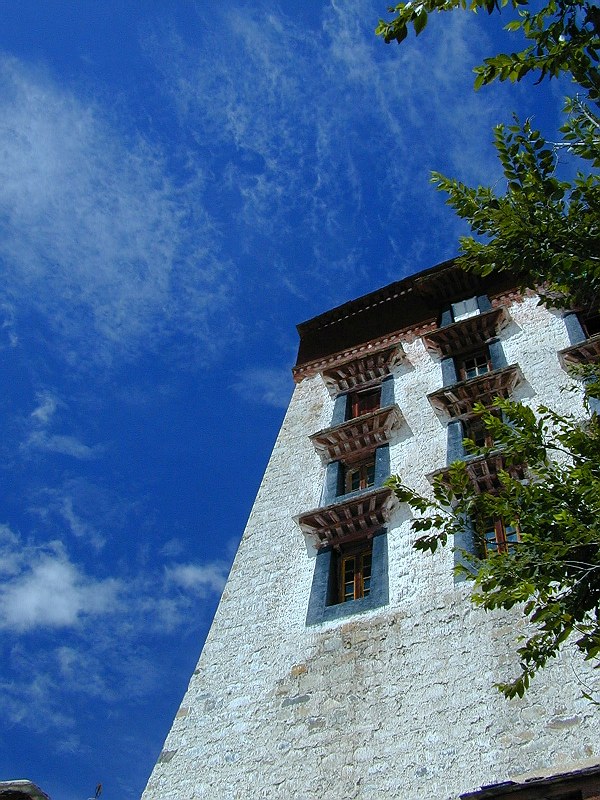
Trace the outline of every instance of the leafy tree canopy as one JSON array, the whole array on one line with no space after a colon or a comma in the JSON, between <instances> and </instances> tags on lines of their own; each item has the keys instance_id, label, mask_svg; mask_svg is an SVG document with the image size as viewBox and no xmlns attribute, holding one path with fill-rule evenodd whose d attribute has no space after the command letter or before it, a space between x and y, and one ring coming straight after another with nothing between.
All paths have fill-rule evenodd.
<instances>
[{"instance_id":1,"label":"leafy tree canopy","mask_svg":"<svg viewBox=\"0 0 600 800\"><path fill-rule=\"evenodd\" d=\"M434 171L432 178L437 187L448 194L448 202L469 225L475 236L461 236L461 265L466 269L484 275L497 271L509 270L519 278L522 285L538 286L547 305L597 307L600 302L600 177L580 169L572 181L563 180L556 175L557 152L527 120L522 125L516 118L511 125L498 125L494 130L495 145L505 179L505 193L500 195L494 187L482 186L473 188ZM564 143L580 156L600 166L600 119L578 97L568 101L569 116L563 127Z\"/></svg>"},{"instance_id":2,"label":"leafy tree canopy","mask_svg":"<svg viewBox=\"0 0 600 800\"><path fill-rule=\"evenodd\" d=\"M600 178L589 169L600 166L600 116L597 109L600 98L600 7L587 0L552 0L534 12L526 0L409 0L389 9L395 16L390 22L380 21L377 32L387 42L405 40L411 25L417 35L422 32L431 13L459 9L512 15L505 29L522 35L526 47L518 52L494 54L476 68L476 89L495 80L518 81L531 72L541 80L567 73L579 87L579 93L567 100L561 142L548 142L529 120L495 127L495 145L506 181L504 195L493 187L483 186L472 188L436 172L431 177L438 188L448 194L448 202L469 225L475 237L461 237L460 264L465 269L486 275L493 271L510 270L520 277L522 284L541 286L545 298L550 305L597 305L600 301ZM575 179L562 181L556 174L558 157L574 159Z\"/></svg>"},{"instance_id":3,"label":"leafy tree canopy","mask_svg":"<svg viewBox=\"0 0 600 800\"><path fill-rule=\"evenodd\" d=\"M447 202L469 225L473 236L462 237L459 266L482 275L509 269L524 286L537 286L547 306L578 306L596 312L600 307L600 147L600 7L590 0L554 0L534 6L526 0L409 0L389 9L394 19L380 22L376 32L387 42L403 42L411 27L418 36L434 12L457 10L497 12L508 21L504 28L521 38L522 50L491 56L475 69L477 89L494 81L519 81L531 73L538 82L567 74L577 87L574 96L567 99L560 141L548 142L529 120L496 126L493 138L505 180L503 192L488 186L471 187L435 172L432 181L449 196ZM471 524L479 538L479 556L464 554L466 576L474 581L473 601L486 609L520 607L532 628L519 647L520 675L499 687L507 697L524 694L532 678L572 635L585 659L600 662L600 420L592 413L587 422L542 407L535 411L521 404L497 399L494 409L478 409L505 463L497 491L478 493L470 478L468 462L457 462L434 481L433 498L420 496L395 477L389 482L400 500L412 506L417 549L433 552ZM490 518L519 531L520 543L483 556L483 534ZM587 385L587 399L600 398L598 379ZM558 160L569 162L569 180L557 173ZM589 375L597 375L599 365L591 365Z\"/></svg>"},{"instance_id":4,"label":"leafy tree canopy","mask_svg":"<svg viewBox=\"0 0 600 800\"><path fill-rule=\"evenodd\" d=\"M416 514L411 526L418 535L414 547L431 553L469 525L473 526L479 554L465 553L459 570L474 581L472 600L485 609L509 609L519 603L533 628L518 649L521 673L512 681L498 686L507 697L522 696L534 674L554 656L571 633L576 635L575 643L586 659L598 659L600 647L600 420L595 413L585 424L573 416L559 415L544 406L534 411L519 403L497 399L493 409L477 408L505 462L497 493L478 493L469 475L467 462L459 461L434 479L433 498L423 497L401 483L397 475L388 481L400 501L408 503ZM499 520L518 531L520 541L503 552L490 552L484 557L483 533L490 520ZM477 449L471 441L464 440L474 454L490 455L491 449ZM587 390L596 397L600 396L598 384ZM527 464L527 480L521 480L523 464Z\"/></svg>"},{"instance_id":5,"label":"leafy tree canopy","mask_svg":"<svg viewBox=\"0 0 600 800\"><path fill-rule=\"evenodd\" d=\"M556 77L562 73L570 73L576 82L586 90L593 101L600 97L600 76L597 71L600 52L600 7L588 0L552 0L537 10L532 10L527 0L408 0L387 10L395 15L391 21L380 20L376 33L388 43L394 41L403 42L412 26L417 36L423 31L432 13L460 9L475 12L482 10L490 14L496 12L513 13L505 27L509 32L522 32L526 45L522 50L509 54L501 53L486 59L483 64L475 68L477 88L496 80L518 81L531 72L539 73L539 79Z\"/></svg>"}]
</instances>

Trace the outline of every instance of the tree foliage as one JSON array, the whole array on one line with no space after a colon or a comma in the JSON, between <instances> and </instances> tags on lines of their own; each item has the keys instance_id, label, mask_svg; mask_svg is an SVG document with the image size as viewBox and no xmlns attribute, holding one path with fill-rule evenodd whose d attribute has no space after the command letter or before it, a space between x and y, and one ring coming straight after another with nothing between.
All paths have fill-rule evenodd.
<instances>
[{"instance_id":1,"label":"tree foliage","mask_svg":"<svg viewBox=\"0 0 600 800\"><path fill-rule=\"evenodd\" d=\"M467 220L475 236L461 236L461 266L483 275L509 269L524 285L539 286L547 305L598 306L600 299L600 177L580 170L572 181L561 180L556 173L556 151L527 120L522 125L516 118L511 125L498 125L494 131L496 149L506 181L505 194L498 194L493 187L483 186L472 188L457 180L433 172L432 179L437 187L448 194L448 202L462 219ZM600 164L600 120L579 98L568 101L572 113L563 127L565 142L596 164Z\"/></svg>"},{"instance_id":2,"label":"tree foliage","mask_svg":"<svg viewBox=\"0 0 600 800\"><path fill-rule=\"evenodd\" d=\"M380 22L376 32L387 42L402 42L411 30L421 35L432 13L459 10L501 14L506 30L521 39L521 50L490 56L474 69L476 90L494 81L519 81L529 74L539 82L563 75L571 78L576 90L567 100L559 141L548 141L529 119L497 125L493 137L505 181L503 187L471 186L434 172L432 182L448 195L448 204L469 224L472 236L462 237L459 266L482 275L509 269L523 286L538 287L545 305L578 307L597 312L600 307L600 153L600 7L590 0L549 0L535 5L527 0L409 0L388 9L394 18ZM541 407L536 412L521 404L497 399L494 409L477 409L506 461L497 492L476 493L465 462L458 462L434 481L433 498L419 496L395 477L389 481L399 499L412 507L417 549L433 552L472 524L479 537L479 555L465 554L466 576L474 581L473 601L486 609L521 607L531 627L519 647L520 675L499 687L507 697L524 694L532 678L572 635L584 658L600 664L600 420L595 413L586 421ZM506 551L483 555L482 526L492 518L519 530L520 543ZM600 398L597 364L587 376L587 398ZM569 169L557 170L567 160Z\"/></svg>"},{"instance_id":3,"label":"tree foliage","mask_svg":"<svg viewBox=\"0 0 600 800\"><path fill-rule=\"evenodd\" d=\"M530 73L539 73L539 79L556 77L562 73L569 73L589 94L591 100L600 98L600 76L598 72L600 49L600 7L588 0L551 0L536 11L529 7L528 0L416 0L408 0L387 10L395 15L391 21L380 20L376 32L387 43L394 41L401 43L407 36L411 26L417 36L423 31L431 14L459 9L475 12L482 10L490 14L496 12L511 13L511 18L504 28L509 31L522 33L526 46L518 52L498 54L485 59L483 64L475 68L477 88L496 80L518 81Z\"/></svg>"},{"instance_id":4,"label":"tree foliage","mask_svg":"<svg viewBox=\"0 0 600 800\"><path fill-rule=\"evenodd\" d=\"M515 679L498 687L507 697L522 696L534 674L554 656L571 633L576 635L575 644L586 659L595 660L600 652L600 421L596 413L584 424L574 416L562 416L542 406L536 412L522 404L498 399L494 409L477 408L505 460L506 468L501 474L498 493L477 493L464 461L455 462L445 474L435 477L433 498L425 498L402 484L397 475L388 481L400 501L408 503L416 514L411 526L418 535L414 547L431 553L469 525L473 526L479 553L463 553L463 566L456 567L474 581L473 602L486 609L509 609L519 603L533 628L518 648L521 672ZM520 542L504 552L484 553L483 531L488 521L498 519L519 531ZM464 440L475 454L489 455L490 450L478 450L470 440ZM527 464L525 481L515 468Z\"/></svg>"},{"instance_id":5,"label":"tree foliage","mask_svg":"<svg viewBox=\"0 0 600 800\"><path fill-rule=\"evenodd\" d=\"M541 80L567 74L580 87L575 97L567 98L560 142L548 142L528 119L522 124L515 118L510 125L497 125L493 136L506 183L504 194L489 186L469 187L457 180L433 172L432 181L449 196L447 201L469 225L474 236L462 237L459 263L463 268L482 274L509 269L519 276L523 285L541 285L546 302L555 305L577 304L598 306L600 299L600 178L589 169L600 167L600 116L597 109L600 98L600 7L587 0L552 0L534 11L526 0L409 0L389 9L395 16L390 22L380 21L377 32L387 42L405 40L411 25L417 35L423 31L431 13L458 9L512 14L505 29L522 37L526 46L519 51L494 55L475 68L475 88L499 80L519 81L531 72ZM574 158L576 174L573 180L563 180L556 174L558 156Z\"/></svg>"}]
</instances>

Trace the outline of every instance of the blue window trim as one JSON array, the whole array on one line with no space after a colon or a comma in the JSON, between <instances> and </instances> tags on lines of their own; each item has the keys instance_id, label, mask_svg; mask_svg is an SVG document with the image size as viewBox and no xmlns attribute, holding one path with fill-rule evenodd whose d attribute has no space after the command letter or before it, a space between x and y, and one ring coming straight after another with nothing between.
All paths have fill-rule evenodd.
<instances>
[{"instance_id":1,"label":"blue window trim","mask_svg":"<svg viewBox=\"0 0 600 800\"><path fill-rule=\"evenodd\" d=\"M331 548L324 548L317 553L306 621L307 626L315 625L327 621L342 619L364 611L380 607L389 604L388 556L387 529L381 528L373 536L371 591L367 597L343 603L336 603L336 595L338 591L336 569L336 555ZM327 464L322 501L324 506L356 496L382 486L390 474L390 452L389 443L375 449L375 474L374 487L346 494L341 493L342 467L340 461ZM336 426L346 421L348 412L348 392L335 397L331 426ZM388 375L381 383L380 406L383 408L395 404L394 375Z\"/></svg>"},{"instance_id":2,"label":"blue window trim","mask_svg":"<svg viewBox=\"0 0 600 800\"><path fill-rule=\"evenodd\" d=\"M579 344L585 341L587 337L586 336L578 316L577 312L566 312L563 317L563 318L569 339L571 345Z\"/></svg>"},{"instance_id":3,"label":"blue window trim","mask_svg":"<svg viewBox=\"0 0 600 800\"><path fill-rule=\"evenodd\" d=\"M465 451L463 443L464 434L462 420L452 420L448 423L447 430L447 464L448 466L458 460L464 459Z\"/></svg>"},{"instance_id":4,"label":"blue window trim","mask_svg":"<svg viewBox=\"0 0 600 800\"><path fill-rule=\"evenodd\" d=\"M381 487L390 474L390 454L389 443L375 449L375 474L373 486L347 493L343 492L343 466L341 462L337 461L329 463L326 468L324 489L321 502L321 506L327 506L359 495Z\"/></svg>"},{"instance_id":5,"label":"blue window trim","mask_svg":"<svg viewBox=\"0 0 600 800\"><path fill-rule=\"evenodd\" d=\"M571 345L579 344L587 340L587 337L576 312L567 312L563 315L563 319ZM588 400L590 412L600 414L600 399L590 398Z\"/></svg>"},{"instance_id":6,"label":"blue window trim","mask_svg":"<svg viewBox=\"0 0 600 800\"><path fill-rule=\"evenodd\" d=\"M389 603L388 557L387 529L383 528L377 531L373 537L371 588L370 594L366 597L342 603L336 602L337 587L336 564L336 555L331 548L325 548L317 553L305 625L312 626L325 622L343 619L352 615L384 606Z\"/></svg>"},{"instance_id":7,"label":"blue window trim","mask_svg":"<svg viewBox=\"0 0 600 800\"><path fill-rule=\"evenodd\" d=\"M473 573L473 565L469 560L467 556L479 556L479 550L473 524L471 520L465 520L464 526L462 531L454 535L454 565L464 567L468 572ZM467 575L463 572L454 573L454 584L462 583L467 579Z\"/></svg>"}]
</instances>

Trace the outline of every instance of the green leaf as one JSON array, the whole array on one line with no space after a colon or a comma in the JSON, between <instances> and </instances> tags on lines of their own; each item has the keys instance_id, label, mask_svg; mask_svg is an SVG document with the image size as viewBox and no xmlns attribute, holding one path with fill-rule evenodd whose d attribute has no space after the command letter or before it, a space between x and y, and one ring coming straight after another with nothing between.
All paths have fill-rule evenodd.
<instances>
[{"instance_id":1,"label":"green leaf","mask_svg":"<svg viewBox=\"0 0 600 800\"><path fill-rule=\"evenodd\" d=\"M426 10L422 9L413 20L413 24L416 35L419 35L423 30L427 24L428 16Z\"/></svg>"}]
</instances>

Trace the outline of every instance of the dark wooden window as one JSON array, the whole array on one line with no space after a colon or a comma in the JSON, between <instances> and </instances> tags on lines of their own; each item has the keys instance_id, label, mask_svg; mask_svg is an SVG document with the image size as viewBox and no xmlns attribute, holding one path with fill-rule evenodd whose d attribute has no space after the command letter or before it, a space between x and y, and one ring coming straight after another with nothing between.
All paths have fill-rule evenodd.
<instances>
[{"instance_id":1,"label":"dark wooden window","mask_svg":"<svg viewBox=\"0 0 600 800\"><path fill-rule=\"evenodd\" d=\"M585 335L589 338L599 333L600 333L600 314L590 314L586 315L582 314L579 316L580 322L584 331Z\"/></svg>"},{"instance_id":2,"label":"dark wooden window","mask_svg":"<svg viewBox=\"0 0 600 800\"><path fill-rule=\"evenodd\" d=\"M477 447L494 447L494 441L491 433L484 425L481 417L476 416L467 418L463 422L463 436L473 441Z\"/></svg>"},{"instance_id":3,"label":"dark wooden window","mask_svg":"<svg viewBox=\"0 0 600 800\"><path fill-rule=\"evenodd\" d=\"M473 352L467 355L456 358L455 362L458 379L461 381L471 379L487 373L491 371L492 367L490 356L487 348Z\"/></svg>"},{"instance_id":4,"label":"dark wooden window","mask_svg":"<svg viewBox=\"0 0 600 800\"><path fill-rule=\"evenodd\" d=\"M339 602L342 603L366 597L370 594L371 586L372 558L372 543L370 540L367 545L363 544L360 548L350 553L342 554L340 558L339 591Z\"/></svg>"},{"instance_id":5,"label":"dark wooden window","mask_svg":"<svg viewBox=\"0 0 600 800\"><path fill-rule=\"evenodd\" d=\"M354 392L350 393L348 397L347 415L347 419L353 419L380 408L381 392L381 387L377 387L366 390Z\"/></svg>"},{"instance_id":6,"label":"dark wooden window","mask_svg":"<svg viewBox=\"0 0 600 800\"><path fill-rule=\"evenodd\" d=\"M372 487L375 481L375 457L374 455L367 460L354 464L344 465L343 472L343 493L347 494L351 492Z\"/></svg>"},{"instance_id":7,"label":"dark wooden window","mask_svg":"<svg viewBox=\"0 0 600 800\"><path fill-rule=\"evenodd\" d=\"M520 540L518 528L513 526L508 526L500 519L490 520L483 525L483 542L486 555L493 553L507 553L513 550Z\"/></svg>"}]
</instances>

